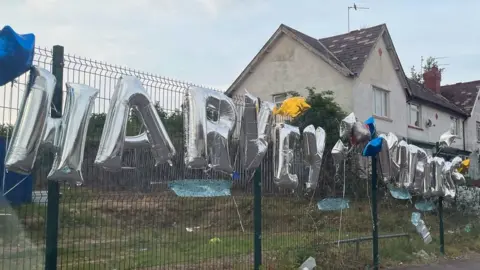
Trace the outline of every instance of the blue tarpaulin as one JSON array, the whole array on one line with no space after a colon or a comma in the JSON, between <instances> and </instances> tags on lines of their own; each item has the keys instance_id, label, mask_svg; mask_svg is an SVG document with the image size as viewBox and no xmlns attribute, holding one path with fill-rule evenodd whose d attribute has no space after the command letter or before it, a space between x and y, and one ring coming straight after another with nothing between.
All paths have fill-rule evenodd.
<instances>
[{"instance_id":1,"label":"blue tarpaulin","mask_svg":"<svg viewBox=\"0 0 480 270\"><path fill-rule=\"evenodd\" d=\"M0 87L10 82L30 69L32 65L34 55L35 37L33 34L18 35L10 26L5 26L0 32Z\"/></svg>"},{"instance_id":2,"label":"blue tarpaulin","mask_svg":"<svg viewBox=\"0 0 480 270\"><path fill-rule=\"evenodd\" d=\"M5 172L4 164L6 151L6 141L4 137L0 137L0 196L0 203L4 203L7 201L12 205L20 205L24 203L30 203L32 200L33 179L31 175L27 176L19 174L12 172Z\"/></svg>"},{"instance_id":3,"label":"blue tarpaulin","mask_svg":"<svg viewBox=\"0 0 480 270\"><path fill-rule=\"evenodd\" d=\"M411 195L407 189L403 188L399 188L395 187L391 184L388 184L387 186L393 198L401 200L408 200L412 199Z\"/></svg>"},{"instance_id":4,"label":"blue tarpaulin","mask_svg":"<svg viewBox=\"0 0 480 270\"><path fill-rule=\"evenodd\" d=\"M325 198L317 203L317 206L319 210L326 211L337 211L350 208L349 207L349 199L337 198Z\"/></svg>"},{"instance_id":5,"label":"blue tarpaulin","mask_svg":"<svg viewBox=\"0 0 480 270\"><path fill-rule=\"evenodd\" d=\"M202 179L190 179L188 180L177 180L172 182L168 184L169 188L174 191L177 196L182 197L211 197L230 196L231 194L230 189L233 181L222 180Z\"/></svg>"},{"instance_id":6,"label":"blue tarpaulin","mask_svg":"<svg viewBox=\"0 0 480 270\"><path fill-rule=\"evenodd\" d=\"M415 208L420 211L427 212L432 211L436 209L435 205L432 201L428 201L424 200L425 201L420 201L415 203Z\"/></svg>"}]
</instances>

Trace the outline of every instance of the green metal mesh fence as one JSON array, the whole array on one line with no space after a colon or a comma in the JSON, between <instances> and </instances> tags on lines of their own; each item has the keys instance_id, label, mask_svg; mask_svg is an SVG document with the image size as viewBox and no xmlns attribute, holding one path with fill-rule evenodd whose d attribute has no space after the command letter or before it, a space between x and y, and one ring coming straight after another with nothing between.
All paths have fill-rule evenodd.
<instances>
[{"instance_id":1,"label":"green metal mesh fence","mask_svg":"<svg viewBox=\"0 0 480 270\"><path fill-rule=\"evenodd\" d=\"M155 167L149 150L129 150L124 154L123 169L120 173L107 172L93 165L107 111L116 80L123 75L133 75L140 79L150 95L177 149L183 149L183 129L182 104L185 92L192 84L174 80L130 69L71 55L64 55L64 81L89 85L100 90L89 127L83 169L84 185L76 187L62 185L59 211L58 269L253 269L254 229L252 176L243 172L238 156L238 147L234 144L231 150L237 171L241 172L241 177L233 182L232 196L211 198L179 198L167 187L171 181L184 179L213 180L230 179L218 173L188 170L183 166L183 151L179 151L173 162L174 166L162 165ZM262 258L265 269L293 269L310 256L314 256L321 269L346 269L371 263L371 237L372 228L370 182L369 177L360 177L359 159L348 160L345 168L335 168L330 154L325 155L318 187L314 194L305 195L303 187L308 171L302 160L302 149L296 149L292 169L300 179L299 188L293 192L280 191L273 183L273 156L270 148L261 167L262 181ZM10 205L4 201L0 213L0 269L44 269L47 193L46 177L52 162L52 154L42 154L35 163L32 201L21 205ZM423 246L409 220L413 207L411 202L393 200L384 186L380 184L379 200L380 256L390 258L403 254L407 257ZM1 108L1 135L8 139L19 109L27 78L25 74L13 84L3 88L3 102ZM453 231L446 241L455 241L455 230L465 230L475 224L471 216L455 210L446 210L446 232ZM349 198L349 208L339 211L318 211L317 202L325 198ZM36 48L35 64L51 70L52 50ZM135 135L142 130L137 119L132 116L127 127L127 135ZM430 213L425 217L434 235L438 234L438 217ZM241 112L242 100L234 99ZM438 242L429 246L431 250L438 249Z\"/></svg>"}]
</instances>

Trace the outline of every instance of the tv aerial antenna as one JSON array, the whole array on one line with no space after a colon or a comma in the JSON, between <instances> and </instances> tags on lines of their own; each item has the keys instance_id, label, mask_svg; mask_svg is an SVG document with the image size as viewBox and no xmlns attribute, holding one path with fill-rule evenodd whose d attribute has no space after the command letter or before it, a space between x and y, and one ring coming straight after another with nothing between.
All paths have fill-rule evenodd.
<instances>
[{"instance_id":1,"label":"tv aerial antenna","mask_svg":"<svg viewBox=\"0 0 480 270\"><path fill-rule=\"evenodd\" d=\"M363 7L357 6L354 2L353 6L348 6L347 21L348 19L348 32L350 32L350 10L353 9L355 11L362 10L366 10L370 8L366 7Z\"/></svg>"}]
</instances>

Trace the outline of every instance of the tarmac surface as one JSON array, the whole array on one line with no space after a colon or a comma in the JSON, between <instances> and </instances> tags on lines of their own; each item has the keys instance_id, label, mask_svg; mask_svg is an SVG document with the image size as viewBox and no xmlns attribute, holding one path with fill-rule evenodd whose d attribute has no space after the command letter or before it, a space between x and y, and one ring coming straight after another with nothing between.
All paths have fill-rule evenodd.
<instances>
[{"instance_id":1,"label":"tarmac surface","mask_svg":"<svg viewBox=\"0 0 480 270\"><path fill-rule=\"evenodd\" d=\"M439 269L446 270L480 270L480 259L471 259L467 260L462 260L446 261L432 264L428 265L418 266L409 266L397 268L393 268L392 270L405 270L409 269L416 270L441 270Z\"/></svg>"}]
</instances>

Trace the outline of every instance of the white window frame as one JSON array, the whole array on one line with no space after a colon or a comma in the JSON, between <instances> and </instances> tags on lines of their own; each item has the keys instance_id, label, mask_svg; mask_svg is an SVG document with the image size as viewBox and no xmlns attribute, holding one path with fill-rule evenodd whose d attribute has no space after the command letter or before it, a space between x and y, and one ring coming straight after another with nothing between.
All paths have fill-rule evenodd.
<instances>
[{"instance_id":1,"label":"white window frame","mask_svg":"<svg viewBox=\"0 0 480 270\"><path fill-rule=\"evenodd\" d=\"M477 142L480 142L480 122L478 121L476 121L476 128L477 138Z\"/></svg>"},{"instance_id":2,"label":"white window frame","mask_svg":"<svg viewBox=\"0 0 480 270\"><path fill-rule=\"evenodd\" d=\"M421 107L419 104L413 103L409 103L408 119L410 127L411 126L421 128L422 126L422 118ZM416 123L412 123L412 112L415 111L417 115Z\"/></svg>"},{"instance_id":3,"label":"white window frame","mask_svg":"<svg viewBox=\"0 0 480 270\"><path fill-rule=\"evenodd\" d=\"M276 94L272 96L273 103L274 103L277 108L278 108L282 105L283 101L285 101L288 97L289 96L285 93L281 93L283 94Z\"/></svg>"},{"instance_id":4,"label":"white window frame","mask_svg":"<svg viewBox=\"0 0 480 270\"><path fill-rule=\"evenodd\" d=\"M373 92L373 100L372 104L373 104L372 109L373 115L381 117L388 118L390 117L390 101L389 96L390 92L384 89L374 86L372 86ZM377 101L376 97L378 92L381 96L379 102L381 102L380 107L380 113L377 112Z\"/></svg>"},{"instance_id":5,"label":"white window frame","mask_svg":"<svg viewBox=\"0 0 480 270\"><path fill-rule=\"evenodd\" d=\"M451 117L451 124L453 128L452 129L454 135L459 135L461 134L460 125L460 119L456 117L451 116L450 119Z\"/></svg>"}]
</instances>

